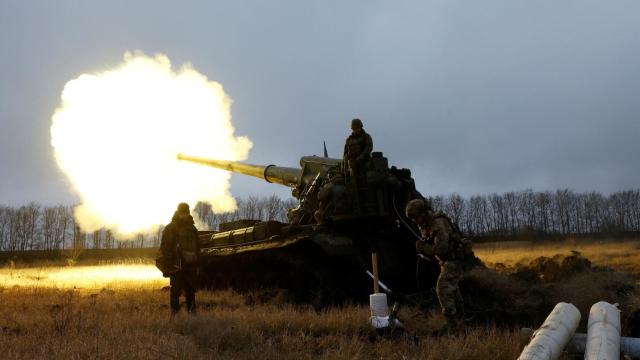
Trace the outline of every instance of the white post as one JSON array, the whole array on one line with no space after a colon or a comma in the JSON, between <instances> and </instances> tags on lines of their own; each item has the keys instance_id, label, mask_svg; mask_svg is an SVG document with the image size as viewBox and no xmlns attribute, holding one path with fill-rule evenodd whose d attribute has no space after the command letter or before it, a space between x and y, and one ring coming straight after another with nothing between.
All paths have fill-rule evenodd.
<instances>
[{"instance_id":1,"label":"white post","mask_svg":"<svg viewBox=\"0 0 640 360\"><path fill-rule=\"evenodd\" d=\"M379 286L379 277L378 268L377 253L373 251L372 256L372 267L374 278L373 280L374 282L373 286L374 290L374 294L379 293L380 293Z\"/></svg>"},{"instance_id":2,"label":"white post","mask_svg":"<svg viewBox=\"0 0 640 360\"><path fill-rule=\"evenodd\" d=\"M377 255L374 251L372 254L372 264L374 283L374 293L370 295L370 305L372 326L377 329L381 328L385 328L389 326L389 309L387 299L387 295L384 293L380 293L379 288L378 266L377 259Z\"/></svg>"}]
</instances>

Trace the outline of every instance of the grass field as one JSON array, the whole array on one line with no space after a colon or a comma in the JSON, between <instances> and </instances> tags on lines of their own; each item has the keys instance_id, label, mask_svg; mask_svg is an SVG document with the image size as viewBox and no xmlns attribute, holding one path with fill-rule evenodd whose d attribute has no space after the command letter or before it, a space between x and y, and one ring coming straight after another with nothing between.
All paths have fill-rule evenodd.
<instances>
[{"instance_id":1,"label":"grass field","mask_svg":"<svg viewBox=\"0 0 640 360\"><path fill-rule=\"evenodd\" d=\"M263 299L257 294L240 294L230 291L198 292L199 313L195 316L181 315L171 319L169 315L167 282L152 265L138 262L89 266L7 267L0 269L0 347L3 359L53 358L58 359L244 359L303 359L308 358L343 359L515 359L521 349L518 327L472 326L454 334L439 337L432 334L439 325L440 317L433 315L426 317L416 309L404 308L400 314L409 331L382 337L371 330L368 321L368 306L348 305L317 311L308 306L279 301L277 296ZM541 255L550 256L575 250L580 251L597 265L614 267L621 272L628 271L635 275L640 274L640 264L632 262L640 257L639 242L604 243L569 243L559 244L484 244L477 249L477 254L489 264L502 263L509 266L526 263Z\"/></svg>"}]
</instances>

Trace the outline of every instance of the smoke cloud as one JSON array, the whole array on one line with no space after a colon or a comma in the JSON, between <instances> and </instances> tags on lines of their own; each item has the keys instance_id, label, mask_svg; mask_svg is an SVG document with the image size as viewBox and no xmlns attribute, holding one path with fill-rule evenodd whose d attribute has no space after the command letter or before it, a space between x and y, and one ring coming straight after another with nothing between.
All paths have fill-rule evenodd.
<instances>
[{"instance_id":1,"label":"smoke cloud","mask_svg":"<svg viewBox=\"0 0 640 360\"><path fill-rule=\"evenodd\" d=\"M178 152L228 160L245 160L252 145L248 137L235 137L230 112L231 100L225 93L221 84L211 81L187 64L174 72L168 56L160 54L151 57L141 53L125 53L123 62L113 69L93 74L84 74L66 84L61 95L61 103L52 116L51 142L57 164L67 176L82 202L74 214L81 228L88 232L104 227L125 236L135 233L151 231L159 224L167 223L179 202L187 202L193 207L197 201L209 202L215 212L233 211L237 205L230 193L230 174L224 171L179 161L175 158Z\"/></svg>"}]
</instances>

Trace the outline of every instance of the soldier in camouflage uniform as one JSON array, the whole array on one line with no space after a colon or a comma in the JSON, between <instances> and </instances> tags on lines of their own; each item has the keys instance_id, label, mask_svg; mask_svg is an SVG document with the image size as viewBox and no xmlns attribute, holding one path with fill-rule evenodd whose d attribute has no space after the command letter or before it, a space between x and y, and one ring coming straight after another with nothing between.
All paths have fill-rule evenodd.
<instances>
[{"instance_id":1,"label":"soldier in camouflage uniform","mask_svg":"<svg viewBox=\"0 0 640 360\"><path fill-rule=\"evenodd\" d=\"M370 159L373 148L373 142L371 136L363 130L363 122L359 119L352 119L351 124L352 134L347 138L344 146L343 163L345 175L349 175L357 178L365 176L366 168Z\"/></svg>"},{"instance_id":2,"label":"soldier in camouflage uniform","mask_svg":"<svg viewBox=\"0 0 640 360\"><path fill-rule=\"evenodd\" d=\"M314 216L317 224L322 224L324 221L326 216L329 216L335 213L340 213L345 211L345 194L344 196L345 181L344 174L336 169L330 169L327 175L329 180L321 187L317 194L318 204L318 209L315 211Z\"/></svg>"},{"instance_id":3,"label":"soldier in camouflage uniform","mask_svg":"<svg viewBox=\"0 0 640 360\"><path fill-rule=\"evenodd\" d=\"M180 308L179 298L182 292L185 294L187 309L190 313L195 313L196 309L195 296L198 271L199 246L198 233L189 210L189 205L185 203L180 203L170 223L163 230L160 249L162 258L165 263L164 275L170 277L170 306L173 314L176 314Z\"/></svg>"},{"instance_id":4,"label":"soldier in camouflage uniform","mask_svg":"<svg viewBox=\"0 0 640 360\"><path fill-rule=\"evenodd\" d=\"M458 284L465 271L481 262L476 258L471 247L471 242L464 238L457 226L441 211L434 211L427 199L413 199L406 205L406 215L419 227L422 236L421 240L416 241L416 250L421 254L438 259L441 270L437 283L436 289L442 312L446 319L449 326L455 326L463 315L464 305Z\"/></svg>"}]
</instances>

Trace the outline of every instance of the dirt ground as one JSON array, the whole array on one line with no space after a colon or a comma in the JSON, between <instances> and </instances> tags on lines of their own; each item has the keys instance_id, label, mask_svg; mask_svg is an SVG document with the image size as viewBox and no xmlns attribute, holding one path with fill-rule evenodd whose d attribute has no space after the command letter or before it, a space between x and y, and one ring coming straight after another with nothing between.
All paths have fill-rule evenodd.
<instances>
[{"instance_id":1,"label":"dirt ground","mask_svg":"<svg viewBox=\"0 0 640 360\"><path fill-rule=\"evenodd\" d=\"M611 241L580 239L557 242L545 242L541 243L531 242L501 242L476 244L474 248L477 255L486 263L491 266L501 263L507 265L526 264L540 256L551 257L560 254L568 255L573 251L577 251L590 260L594 265L610 267L617 270L630 273L640 278L640 239L629 239L622 241Z\"/></svg>"}]
</instances>

